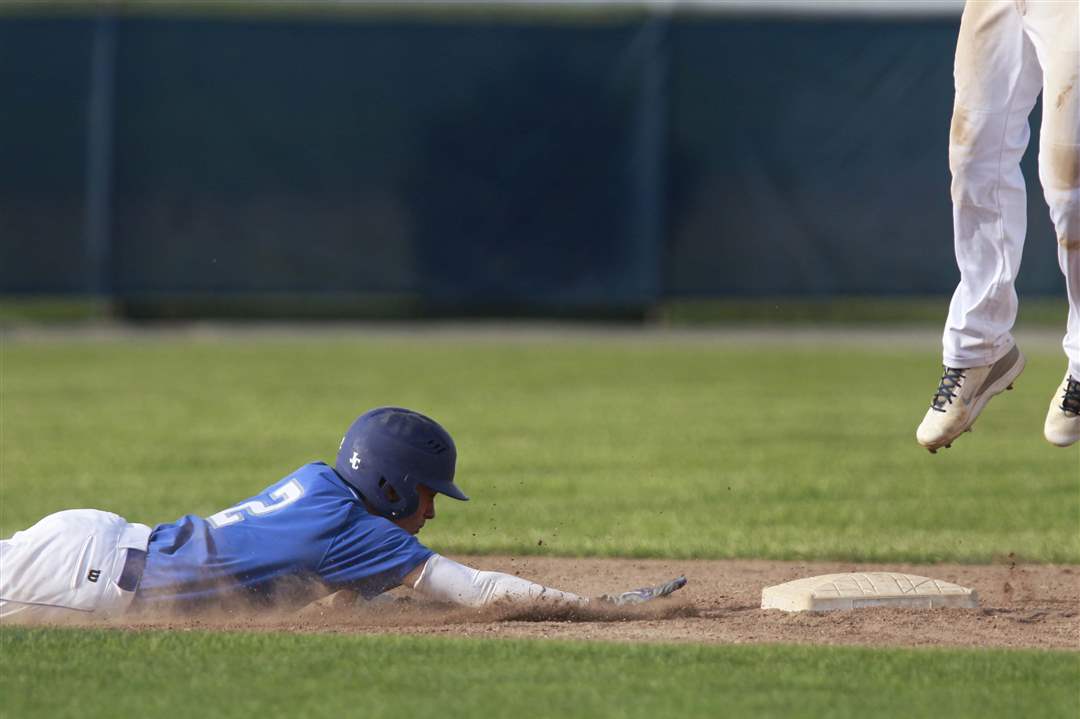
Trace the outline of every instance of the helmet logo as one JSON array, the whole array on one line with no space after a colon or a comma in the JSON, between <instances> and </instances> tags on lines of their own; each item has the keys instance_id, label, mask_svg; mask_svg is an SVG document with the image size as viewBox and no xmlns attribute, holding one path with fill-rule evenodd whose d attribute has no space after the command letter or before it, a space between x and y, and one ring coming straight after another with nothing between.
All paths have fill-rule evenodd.
<instances>
[{"instance_id":1,"label":"helmet logo","mask_svg":"<svg viewBox=\"0 0 1080 719\"><path fill-rule=\"evenodd\" d=\"M351 458L348 461L353 470L357 470L361 464L361 460L357 452L354 451Z\"/></svg>"}]
</instances>

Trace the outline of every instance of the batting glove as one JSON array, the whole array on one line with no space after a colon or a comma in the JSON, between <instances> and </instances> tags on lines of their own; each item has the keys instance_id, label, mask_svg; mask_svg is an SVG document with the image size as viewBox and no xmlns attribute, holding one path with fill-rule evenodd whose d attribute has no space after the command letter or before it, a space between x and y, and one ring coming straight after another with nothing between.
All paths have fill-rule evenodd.
<instances>
[{"instance_id":1,"label":"batting glove","mask_svg":"<svg viewBox=\"0 0 1080 719\"><path fill-rule=\"evenodd\" d=\"M618 606L636 605L656 599L668 596L685 585L688 581L684 575L657 586L641 588L613 595L602 595L596 600Z\"/></svg>"}]
</instances>

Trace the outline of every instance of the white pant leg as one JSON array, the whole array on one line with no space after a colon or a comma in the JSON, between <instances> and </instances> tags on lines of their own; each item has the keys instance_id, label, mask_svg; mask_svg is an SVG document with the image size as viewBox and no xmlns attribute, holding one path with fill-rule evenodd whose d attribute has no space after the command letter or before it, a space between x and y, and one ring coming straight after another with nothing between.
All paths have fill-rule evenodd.
<instances>
[{"instance_id":1,"label":"white pant leg","mask_svg":"<svg viewBox=\"0 0 1080 719\"><path fill-rule=\"evenodd\" d=\"M115 514L93 510L69 510L49 515L28 529L0 542L0 622L51 621L121 614L130 604L136 593L122 590L117 584L123 571L128 549L146 550L151 529L145 525L132 524Z\"/></svg>"},{"instance_id":2,"label":"white pant leg","mask_svg":"<svg viewBox=\"0 0 1080 719\"><path fill-rule=\"evenodd\" d=\"M1011 330L1018 310L1014 282L1020 265L1026 229L1026 196L1020 161L1029 140L1028 118L1042 86L1042 76L1034 50L1024 31L1020 8L1015 0L968 0L962 18L955 59L955 102L950 135L949 156L951 170L955 252L961 278L951 302L943 338L943 364L962 368L990 364L1005 355L1014 345Z\"/></svg>"},{"instance_id":3,"label":"white pant leg","mask_svg":"<svg viewBox=\"0 0 1080 719\"><path fill-rule=\"evenodd\" d=\"M1027 0L1023 23L1043 69L1043 115L1040 140L1039 169L1040 179L1055 229L1059 264L1065 277L1069 306L1067 331L1063 343L1072 376L1080 380L1080 76L1080 2L1058 0Z\"/></svg>"}]
</instances>

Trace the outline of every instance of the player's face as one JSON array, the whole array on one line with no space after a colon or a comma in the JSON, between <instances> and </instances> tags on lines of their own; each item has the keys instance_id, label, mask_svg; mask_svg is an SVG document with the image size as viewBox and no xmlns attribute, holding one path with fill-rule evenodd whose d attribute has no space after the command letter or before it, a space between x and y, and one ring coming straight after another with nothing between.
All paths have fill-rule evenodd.
<instances>
[{"instance_id":1,"label":"player's face","mask_svg":"<svg viewBox=\"0 0 1080 719\"><path fill-rule=\"evenodd\" d=\"M413 514L395 521L394 523L414 535L420 531L427 521L435 518L435 492L420 484L418 491L420 498L418 508Z\"/></svg>"}]
</instances>

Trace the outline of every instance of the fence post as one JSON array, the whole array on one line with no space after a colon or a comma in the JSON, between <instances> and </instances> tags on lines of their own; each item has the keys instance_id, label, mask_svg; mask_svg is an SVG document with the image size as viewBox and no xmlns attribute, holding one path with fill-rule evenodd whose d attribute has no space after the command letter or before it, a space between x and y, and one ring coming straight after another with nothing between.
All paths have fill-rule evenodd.
<instances>
[{"instance_id":1,"label":"fence post","mask_svg":"<svg viewBox=\"0 0 1080 719\"><path fill-rule=\"evenodd\" d=\"M668 127L670 110L668 81L670 48L668 41L670 14L664 10L654 10L643 24L640 35L634 44L639 44L641 75L641 89L635 111L633 153L631 165L635 206L630 231L639 259L638 291L650 307L659 301L664 290L664 259L665 253L668 156Z\"/></svg>"},{"instance_id":2,"label":"fence post","mask_svg":"<svg viewBox=\"0 0 1080 719\"><path fill-rule=\"evenodd\" d=\"M91 52L87 122L84 230L84 241L86 257L86 287L89 294L102 298L112 295L112 266L113 133L114 129L116 41L116 17L103 13L97 16L94 26Z\"/></svg>"}]
</instances>

